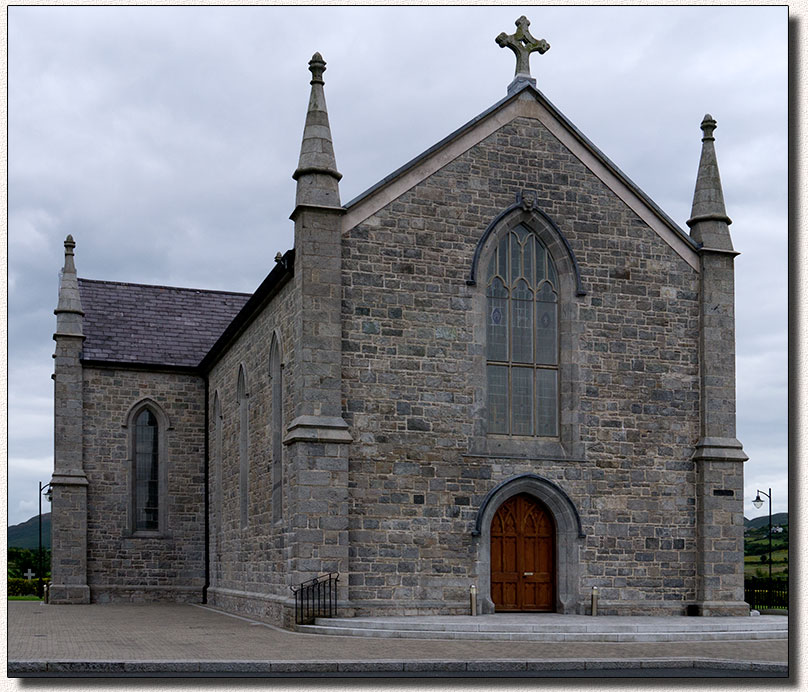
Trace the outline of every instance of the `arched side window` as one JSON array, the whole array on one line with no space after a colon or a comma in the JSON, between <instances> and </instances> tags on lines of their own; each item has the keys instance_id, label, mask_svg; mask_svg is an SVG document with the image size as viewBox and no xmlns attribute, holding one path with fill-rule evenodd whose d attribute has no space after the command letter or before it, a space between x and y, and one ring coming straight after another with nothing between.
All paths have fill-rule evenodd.
<instances>
[{"instance_id":1,"label":"arched side window","mask_svg":"<svg viewBox=\"0 0 808 692\"><path fill-rule=\"evenodd\" d=\"M135 465L134 502L134 531L159 531L159 428L156 416L150 409L145 408L136 416L134 430L135 440L134 449Z\"/></svg>"},{"instance_id":2,"label":"arched side window","mask_svg":"<svg viewBox=\"0 0 808 692\"><path fill-rule=\"evenodd\" d=\"M527 226L521 223L503 232L491 254L486 275L486 369L488 400L488 433L513 436L554 437L558 436L558 382L559 366L558 277L552 258L539 237Z\"/></svg>"},{"instance_id":3,"label":"arched side window","mask_svg":"<svg viewBox=\"0 0 808 692\"><path fill-rule=\"evenodd\" d=\"M282 458L283 416L283 399L281 355L277 335L272 341L270 349L271 418L272 477L272 513L273 521L280 521L283 515L282 500L283 469Z\"/></svg>"},{"instance_id":4,"label":"arched side window","mask_svg":"<svg viewBox=\"0 0 808 692\"><path fill-rule=\"evenodd\" d=\"M213 508L215 519L215 534L216 558L218 558L221 538L222 520L222 497L223 493L222 484L223 479L222 464L222 452L223 432L221 403L218 391L215 391L213 405L213 452L212 457L214 473Z\"/></svg>"},{"instance_id":5,"label":"arched side window","mask_svg":"<svg viewBox=\"0 0 808 692\"><path fill-rule=\"evenodd\" d=\"M239 484L240 524L243 529L248 523L249 486L249 408L245 370L242 364L238 372L237 395L239 415Z\"/></svg>"},{"instance_id":6,"label":"arched side window","mask_svg":"<svg viewBox=\"0 0 808 692\"><path fill-rule=\"evenodd\" d=\"M139 401L130 409L123 423L128 439L130 477L129 482L130 501L127 530L131 535L144 534L166 533L166 522L167 464L168 466L166 436L170 426L167 416L158 404L149 397Z\"/></svg>"}]
</instances>

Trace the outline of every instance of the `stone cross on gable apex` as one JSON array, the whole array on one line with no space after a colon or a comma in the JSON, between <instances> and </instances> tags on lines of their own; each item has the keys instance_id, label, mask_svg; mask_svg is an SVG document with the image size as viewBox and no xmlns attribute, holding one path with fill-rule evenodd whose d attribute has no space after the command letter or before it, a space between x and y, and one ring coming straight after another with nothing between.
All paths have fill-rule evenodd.
<instances>
[{"instance_id":1,"label":"stone cross on gable apex","mask_svg":"<svg viewBox=\"0 0 808 692\"><path fill-rule=\"evenodd\" d=\"M530 76L529 58L532 52L543 54L551 47L544 39L535 39L530 33L528 28L530 23L526 16L522 16L515 22L517 29L514 34L508 35L503 32L496 37L496 43L501 47L508 47L515 53L517 61L515 73L515 79L521 77L529 79L535 83Z\"/></svg>"}]
</instances>

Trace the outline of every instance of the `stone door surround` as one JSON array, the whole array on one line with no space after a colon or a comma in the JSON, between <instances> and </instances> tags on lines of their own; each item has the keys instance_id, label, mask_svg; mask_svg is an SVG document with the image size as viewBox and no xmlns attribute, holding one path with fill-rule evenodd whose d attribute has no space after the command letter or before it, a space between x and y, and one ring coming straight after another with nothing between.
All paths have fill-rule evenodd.
<instances>
[{"instance_id":1,"label":"stone door surround","mask_svg":"<svg viewBox=\"0 0 808 692\"><path fill-rule=\"evenodd\" d=\"M557 580L555 612L567 614L575 613L579 599L580 558L579 547L584 537L579 513L571 499L563 489L551 481L535 474L523 474L504 481L491 490L484 499L479 509L474 534L477 540L478 610L483 614L495 613L495 608L491 595L491 522L497 510L508 499L520 493L528 494L544 504L553 516L556 526L556 557Z\"/></svg>"}]
</instances>

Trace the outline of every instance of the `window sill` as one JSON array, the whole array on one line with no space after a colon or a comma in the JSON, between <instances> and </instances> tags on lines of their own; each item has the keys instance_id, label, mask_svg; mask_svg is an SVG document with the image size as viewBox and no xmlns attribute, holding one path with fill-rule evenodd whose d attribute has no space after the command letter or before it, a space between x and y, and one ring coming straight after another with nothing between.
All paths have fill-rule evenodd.
<instances>
[{"instance_id":1,"label":"window sill","mask_svg":"<svg viewBox=\"0 0 808 692\"><path fill-rule=\"evenodd\" d=\"M560 460L566 460L571 457L559 438L549 438L515 437L503 435L489 435L485 437L477 437L473 439L467 456Z\"/></svg>"},{"instance_id":2,"label":"window sill","mask_svg":"<svg viewBox=\"0 0 808 692\"><path fill-rule=\"evenodd\" d=\"M164 539L168 539L172 537L170 534L160 531L153 531L137 530L139 531L130 532L125 534L125 538L141 538Z\"/></svg>"}]
</instances>

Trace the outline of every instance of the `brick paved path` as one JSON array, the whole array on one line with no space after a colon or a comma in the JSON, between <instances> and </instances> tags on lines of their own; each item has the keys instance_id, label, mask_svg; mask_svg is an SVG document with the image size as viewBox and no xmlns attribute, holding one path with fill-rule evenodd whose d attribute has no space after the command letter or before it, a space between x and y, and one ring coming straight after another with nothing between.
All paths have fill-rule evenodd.
<instances>
[{"instance_id":1,"label":"brick paved path","mask_svg":"<svg viewBox=\"0 0 808 692\"><path fill-rule=\"evenodd\" d=\"M239 663L258 662L264 666L252 670L268 670L270 662L280 671L285 663L288 670L359 670L388 665L394 670L428 668L432 662L440 662L443 670L497 669L498 661L511 669L530 670L530 662L545 661L545 667L583 668L599 662L609 666L633 667L675 664L693 666L693 660L775 663L787 663L787 640L676 643L599 642L571 643L370 639L293 633L197 606L176 604L144 605L42 605L36 602L8 602L8 657L11 673L42 670L41 662L61 662L71 671L69 662L81 662L89 671L91 663L115 663L119 668L105 668L113 673L124 670L123 662L163 662L162 670L200 670L198 663L214 662L224 671L237 669ZM401 661L412 663L401 668ZM213 670L210 664L201 670Z\"/></svg>"}]
</instances>

